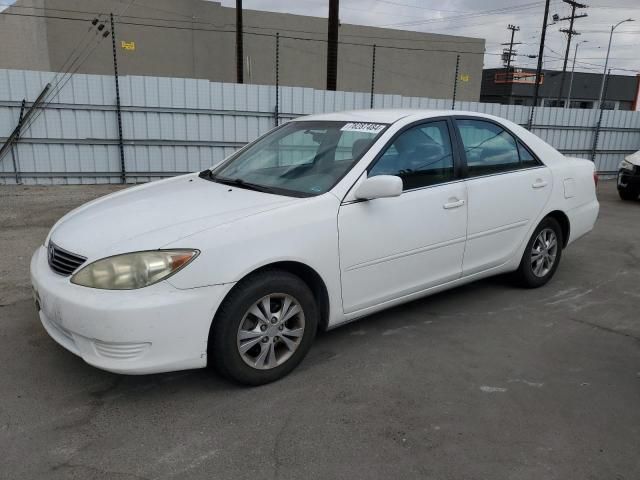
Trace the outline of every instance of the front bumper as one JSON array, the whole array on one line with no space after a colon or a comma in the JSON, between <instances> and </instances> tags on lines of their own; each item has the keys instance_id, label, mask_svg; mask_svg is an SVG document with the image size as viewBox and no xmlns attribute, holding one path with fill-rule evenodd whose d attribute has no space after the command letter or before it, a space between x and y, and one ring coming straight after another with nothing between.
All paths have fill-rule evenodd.
<instances>
[{"instance_id":1,"label":"front bumper","mask_svg":"<svg viewBox=\"0 0 640 480\"><path fill-rule=\"evenodd\" d=\"M60 276L49 268L46 248L40 247L34 254L31 261L31 280L41 322L48 333L55 341L93 366L116 373L139 374L155 373L203 367L208 363L206 357L209 328L216 310L232 286L228 284L181 290L174 287L167 282L163 282L137 290L117 291L93 289L72 284L69 277Z\"/></svg>"},{"instance_id":2,"label":"front bumper","mask_svg":"<svg viewBox=\"0 0 640 480\"><path fill-rule=\"evenodd\" d=\"M617 180L617 185L618 189L626 189L631 187L635 189L640 190L640 167L636 166L633 171L631 171L624 169L619 170Z\"/></svg>"}]
</instances>

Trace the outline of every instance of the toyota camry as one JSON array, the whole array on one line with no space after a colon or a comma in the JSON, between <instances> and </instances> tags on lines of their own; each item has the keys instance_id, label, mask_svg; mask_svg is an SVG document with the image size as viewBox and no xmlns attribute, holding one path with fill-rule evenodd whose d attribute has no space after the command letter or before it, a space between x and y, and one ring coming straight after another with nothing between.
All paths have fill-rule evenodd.
<instances>
[{"instance_id":1,"label":"toyota camry","mask_svg":"<svg viewBox=\"0 0 640 480\"><path fill-rule=\"evenodd\" d=\"M117 373L142 374L212 366L234 381L255 385L277 380L295 368L309 351L317 331L330 329L381 310L488 276L510 272L523 287L545 286L557 271L564 249L593 228L599 209L596 193L597 178L592 161L566 157L532 133L509 121L484 114L456 111L368 110L303 117L279 126L210 169L125 189L81 206L58 220L31 260L31 275L35 300L43 326L55 341L93 366Z\"/></svg>"}]
</instances>

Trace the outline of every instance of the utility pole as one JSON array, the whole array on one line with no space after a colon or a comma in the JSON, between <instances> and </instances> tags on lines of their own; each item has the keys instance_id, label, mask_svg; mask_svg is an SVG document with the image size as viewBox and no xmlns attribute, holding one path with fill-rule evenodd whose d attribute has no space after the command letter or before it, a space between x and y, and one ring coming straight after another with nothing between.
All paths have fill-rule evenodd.
<instances>
[{"instance_id":1,"label":"utility pole","mask_svg":"<svg viewBox=\"0 0 640 480\"><path fill-rule=\"evenodd\" d=\"M573 60L569 86L566 103L565 104L565 108L569 108L572 90L572 88L574 76L575 65L576 61L577 53L579 45L583 44L584 43L588 43L587 39L576 43L575 48L574 56Z\"/></svg>"},{"instance_id":2,"label":"utility pole","mask_svg":"<svg viewBox=\"0 0 640 480\"><path fill-rule=\"evenodd\" d=\"M339 0L329 0L328 30L327 53L327 84L326 89L328 90L335 91L337 87L337 71L338 49L339 12Z\"/></svg>"},{"instance_id":3,"label":"utility pole","mask_svg":"<svg viewBox=\"0 0 640 480\"><path fill-rule=\"evenodd\" d=\"M533 117L538 98L542 67L544 52L544 46L546 34L550 0L546 0L545 5L542 29L541 34L540 43L537 66L535 81L533 100L532 106L530 112L530 116L528 124L528 129L531 130L533 122Z\"/></svg>"},{"instance_id":4,"label":"utility pole","mask_svg":"<svg viewBox=\"0 0 640 480\"><path fill-rule=\"evenodd\" d=\"M508 82L513 79L513 75L510 76L509 73L511 70L511 63L514 56L518 53L512 47L521 43L522 42L518 42L514 43L515 32L520 30L520 27L515 25L509 24L507 28L509 30L511 30L511 35L509 43L504 43L501 45L509 45L508 51L505 47L503 50L502 57L503 62L505 66L505 81ZM508 99L509 103L511 100L512 88L512 84L510 84Z\"/></svg>"},{"instance_id":5,"label":"utility pole","mask_svg":"<svg viewBox=\"0 0 640 480\"><path fill-rule=\"evenodd\" d=\"M244 83L244 64L243 43L243 15L242 0L236 0L236 63L237 83L240 84Z\"/></svg>"},{"instance_id":6,"label":"utility pole","mask_svg":"<svg viewBox=\"0 0 640 480\"><path fill-rule=\"evenodd\" d=\"M503 63L505 63L506 73L510 72L511 62L516 53L518 52L513 50L513 46L521 44L521 42L514 42L514 38L515 32L520 30L520 27L515 25L509 24L507 29L511 30L511 35L510 42L501 44L504 45L509 45L508 50L503 48L503 53L502 57L503 59Z\"/></svg>"},{"instance_id":7,"label":"utility pole","mask_svg":"<svg viewBox=\"0 0 640 480\"><path fill-rule=\"evenodd\" d=\"M567 65L570 49L572 36L576 35L580 35L580 33L575 31L573 27L575 19L587 17L587 13L576 15L576 9L586 8L587 5L579 3L573 0L561 0L572 7L571 16L560 18L556 21L562 21L569 20L570 24L568 29L560 29L560 32L567 33L567 41L562 72L560 86L557 97L558 105L563 95L563 90Z\"/></svg>"}]
</instances>

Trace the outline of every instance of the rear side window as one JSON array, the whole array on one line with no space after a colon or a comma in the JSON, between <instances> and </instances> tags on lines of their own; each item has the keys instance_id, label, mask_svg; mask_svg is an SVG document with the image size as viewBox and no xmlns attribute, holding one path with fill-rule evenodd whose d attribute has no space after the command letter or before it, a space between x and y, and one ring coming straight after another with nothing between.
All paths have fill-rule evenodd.
<instances>
[{"instance_id":1,"label":"rear side window","mask_svg":"<svg viewBox=\"0 0 640 480\"><path fill-rule=\"evenodd\" d=\"M415 126L408 129L395 138L391 144L387 146L383 154L371 168L368 173L369 177L379 175L392 175L399 176L403 181L403 190L409 190L451 181L454 177L454 164L449 133L446 121L434 121Z\"/></svg>"},{"instance_id":2,"label":"rear side window","mask_svg":"<svg viewBox=\"0 0 640 480\"><path fill-rule=\"evenodd\" d=\"M507 131L494 123L480 120L460 119L456 121L460 134L467 163L468 175L472 177L504 172L535 166L539 163L528 150Z\"/></svg>"},{"instance_id":3,"label":"rear side window","mask_svg":"<svg viewBox=\"0 0 640 480\"><path fill-rule=\"evenodd\" d=\"M539 161L535 158L523 144L518 140L518 147L520 156L520 160L523 168L527 168L541 165L540 164Z\"/></svg>"}]
</instances>

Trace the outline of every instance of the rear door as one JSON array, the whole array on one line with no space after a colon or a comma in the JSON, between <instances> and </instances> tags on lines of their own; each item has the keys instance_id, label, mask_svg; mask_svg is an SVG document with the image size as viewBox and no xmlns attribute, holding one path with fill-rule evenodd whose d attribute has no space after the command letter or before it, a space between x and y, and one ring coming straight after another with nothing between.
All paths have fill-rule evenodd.
<instances>
[{"instance_id":1,"label":"rear door","mask_svg":"<svg viewBox=\"0 0 640 480\"><path fill-rule=\"evenodd\" d=\"M552 181L551 173L518 138L501 125L493 121L471 117L458 117L455 121L461 146L462 156L466 164L466 180L468 200L468 232L463 264L463 275L471 275L503 264L512 258L525 238L547 202L551 193Z\"/></svg>"}]
</instances>

